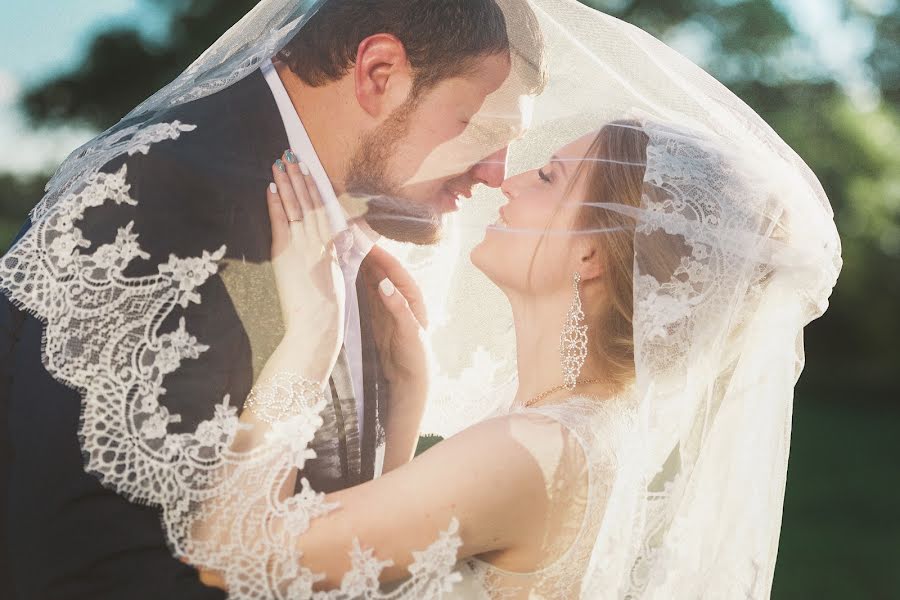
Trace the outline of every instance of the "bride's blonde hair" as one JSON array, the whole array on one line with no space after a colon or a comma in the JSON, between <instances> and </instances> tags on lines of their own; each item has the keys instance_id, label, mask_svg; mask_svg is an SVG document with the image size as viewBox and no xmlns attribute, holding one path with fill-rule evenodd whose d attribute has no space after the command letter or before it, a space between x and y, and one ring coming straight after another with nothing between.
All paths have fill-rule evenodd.
<instances>
[{"instance_id":1,"label":"bride's blonde hair","mask_svg":"<svg viewBox=\"0 0 900 600\"><path fill-rule=\"evenodd\" d=\"M635 263L635 225L633 217L591 205L597 203L611 203L640 208L643 195L648 192L644 185L648 139L639 122L624 120L610 123L599 131L572 179L572 187L578 182L584 181L585 203L576 219L575 230L607 230L594 236L604 264L602 283L607 301L602 307L585 306L589 329L589 351L597 360L608 383L619 390L631 384L635 376L633 326L633 282ZM665 280L669 278L686 250L671 236L659 235L648 244L643 241L640 262L641 271Z\"/></svg>"}]
</instances>

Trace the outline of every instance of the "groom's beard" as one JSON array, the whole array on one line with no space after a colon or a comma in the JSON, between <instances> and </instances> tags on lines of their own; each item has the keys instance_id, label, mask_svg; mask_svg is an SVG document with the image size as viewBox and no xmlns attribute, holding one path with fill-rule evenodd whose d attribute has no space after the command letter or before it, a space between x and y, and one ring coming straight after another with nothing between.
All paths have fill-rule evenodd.
<instances>
[{"instance_id":1,"label":"groom's beard","mask_svg":"<svg viewBox=\"0 0 900 600\"><path fill-rule=\"evenodd\" d=\"M363 138L349 165L347 177L347 190L350 194L366 198L367 202L366 222L377 233L393 240L421 245L434 245L443 238L443 216L429 204L404 197L400 186L392 180L388 171L388 165L398 146L407 136L410 119L414 111L415 103L408 103L397 110L378 128Z\"/></svg>"}]
</instances>

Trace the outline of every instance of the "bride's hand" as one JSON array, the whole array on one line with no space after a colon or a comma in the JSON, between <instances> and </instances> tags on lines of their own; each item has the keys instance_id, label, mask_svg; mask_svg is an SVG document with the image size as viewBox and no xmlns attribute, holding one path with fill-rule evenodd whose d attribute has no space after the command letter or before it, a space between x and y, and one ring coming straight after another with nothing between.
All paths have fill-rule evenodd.
<instances>
[{"instance_id":1,"label":"bride's hand","mask_svg":"<svg viewBox=\"0 0 900 600\"><path fill-rule=\"evenodd\" d=\"M272 260L285 330L285 343L289 343L299 365L303 365L305 376L325 381L332 369L342 343L344 327L345 285L337 260L332 233L319 191L306 166L287 159L287 155L272 167L274 182L267 191L267 201L272 230Z\"/></svg>"},{"instance_id":2,"label":"bride's hand","mask_svg":"<svg viewBox=\"0 0 900 600\"><path fill-rule=\"evenodd\" d=\"M427 326L427 314L421 291L411 276L397 259L376 244L363 263L370 288L376 288L381 302L375 303L373 325L386 379L395 387L402 386L408 388L426 388L428 381L428 362L424 339Z\"/></svg>"},{"instance_id":3,"label":"bride's hand","mask_svg":"<svg viewBox=\"0 0 900 600\"><path fill-rule=\"evenodd\" d=\"M427 317L421 292L413 279L397 259L376 245L364 261L363 269L367 282L380 299L371 303L373 315L372 323L385 377L390 384L388 416L384 424L386 443L383 472L387 473L411 460L417 445L420 427L428 394L429 374L429 363L424 339Z\"/></svg>"}]
</instances>

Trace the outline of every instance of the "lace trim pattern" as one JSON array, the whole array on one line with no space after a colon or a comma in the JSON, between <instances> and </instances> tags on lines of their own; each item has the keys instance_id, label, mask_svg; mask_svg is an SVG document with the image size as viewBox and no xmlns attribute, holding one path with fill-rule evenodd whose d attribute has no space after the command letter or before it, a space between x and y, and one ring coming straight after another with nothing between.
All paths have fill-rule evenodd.
<instances>
[{"instance_id":1,"label":"lace trim pattern","mask_svg":"<svg viewBox=\"0 0 900 600\"><path fill-rule=\"evenodd\" d=\"M244 404L244 410L249 410L261 421L270 425L280 422L302 413L302 409L309 398L314 398L323 394L317 383L297 375L285 373L279 373L266 387L253 389Z\"/></svg>"},{"instance_id":2,"label":"lace trim pattern","mask_svg":"<svg viewBox=\"0 0 900 600\"><path fill-rule=\"evenodd\" d=\"M195 130L197 126L175 122L144 125L116 126L104 134L93 139L73 152L49 181L45 189L46 195L31 211L32 220L37 221L47 216L56 202L81 186L90 184L91 179L97 175L100 168L122 154L133 156L137 154L147 155L152 145L167 140L177 140L183 132L189 132ZM86 168L88 165L97 165L92 168Z\"/></svg>"},{"instance_id":3,"label":"lace trim pattern","mask_svg":"<svg viewBox=\"0 0 900 600\"><path fill-rule=\"evenodd\" d=\"M133 109L126 118L142 116L211 95L235 83L260 66L263 61L271 57L297 34L322 0L268 0L258 4L198 58L168 86Z\"/></svg>"},{"instance_id":4,"label":"lace trim pattern","mask_svg":"<svg viewBox=\"0 0 900 600\"><path fill-rule=\"evenodd\" d=\"M184 93L167 100L162 109L190 102L213 94L241 80L251 72L259 68L264 61L271 57L291 39L299 28L303 15L275 30L263 40L258 40L252 52L241 58L234 69L230 69L218 76L200 81L193 81L203 69L203 63L195 63L182 76L188 90ZM135 112L143 110L139 106Z\"/></svg>"},{"instance_id":5,"label":"lace trim pattern","mask_svg":"<svg viewBox=\"0 0 900 600\"><path fill-rule=\"evenodd\" d=\"M201 422L193 432L177 433L169 429L182 417L160 403L165 376L178 370L184 361L197 359L209 348L189 332L183 317L174 331L161 331L161 325L176 307L202 303L201 287L216 273L226 250L224 246L195 257L170 256L154 276L126 276L126 268L136 260L147 260L133 222L119 229L114 242L94 248L78 226L88 209L106 204L137 205L127 182L127 164L114 173L92 172L70 183L64 179L75 174L64 168L50 185L66 194L59 202L46 203L35 210L33 226L0 262L0 292L44 322L43 359L46 369L56 379L82 393L82 415L79 434L88 470L108 487L133 501L160 507L167 536L175 555L224 574L232 598L439 598L460 578L453 570L460 542L455 521L429 549L416 553L410 579L398 591L385 595L378 589L378 574L385 565L357 544L352 554L353 568L345 576L340 590L313 594L313 586L321 577L303 568L292 544L314 519L334 509L303 480L300 492L283 499L278 496L289 474L315 455L308 447L321 423L322 396L309 394L291 395L291 415L274 422L261 448L240 454L230 448L243 428L228 396L216 407L212 419ZM84 148L81 152L101 165L119 154L146 154L154 142L174 139L195 127L176 122L119 131Z\"/></svg>"}]
</instances>

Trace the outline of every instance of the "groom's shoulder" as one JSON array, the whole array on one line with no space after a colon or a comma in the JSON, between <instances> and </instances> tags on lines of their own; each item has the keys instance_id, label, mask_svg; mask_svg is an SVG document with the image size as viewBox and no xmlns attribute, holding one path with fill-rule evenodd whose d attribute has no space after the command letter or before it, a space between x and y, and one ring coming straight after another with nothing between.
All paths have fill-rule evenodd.
<instances>
[{"instance_id":1,"label":"groom's shoulder","mask_svg":"<svg viewBox=\"0 0 900 600\"><path fill-rule=\"evenodd\" d=\"M152 120L156 123L170 123L176 121L196 127L195 134L189 137L196 141L216 141L224 137L244 134L255 129L265 129L276 125L283 127L274 98L263 75L258 69L243 78L218 90L178 104L163 111Z\"/></svg>"},{"instance_id":2,"label":"groom's shoulder","mask_svg":"<svg viewBox=\"0 0 900 600\"><path fill-rule=\"evenodd\" d=\"M261 73L257 70L236 83L215 92L161 111L150 118L121 123L119 128L138 127L147 133L153 128L162 133L151 138L164 138L132 154L124 154L110 161L102 170L111 172L126 164L130 179L134 176L140 176L149 183L167 181L173 173L192 173L199 177L206 175L221 177L220 170L238 173L252 168L259 160L260 149L268 146L264 141L285 137L284 128L273 97Z\"/></svg>"}]
</instances>

